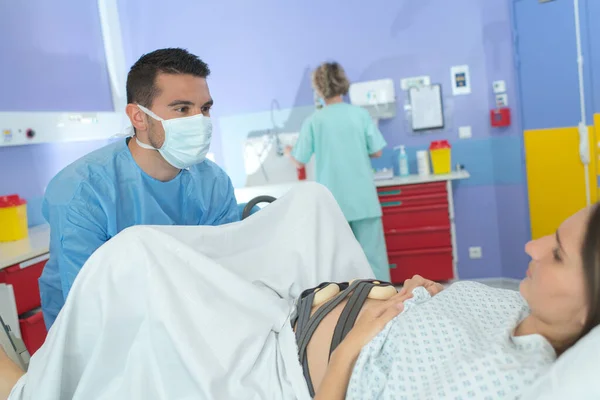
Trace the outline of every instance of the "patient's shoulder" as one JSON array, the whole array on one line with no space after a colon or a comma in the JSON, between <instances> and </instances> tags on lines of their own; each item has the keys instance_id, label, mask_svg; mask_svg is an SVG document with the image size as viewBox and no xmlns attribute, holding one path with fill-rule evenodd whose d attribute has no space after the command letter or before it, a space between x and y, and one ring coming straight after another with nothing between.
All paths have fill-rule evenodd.
<instances>
[{"instance_id":1,"label":"patient's shoulder","mask_svg":"<svg viewBox=\"0 0 600 400\"><path fill-rule=\"evenodd\" d=\"M478 321L485 325L497 325L517 323L522 317L528 313L528 308L526 303L518 291L506 289L495 288L485 284L469 281L462 281L453 284L448 288L435 296L436 300L442 303L441 307L445 308L458 316L464 316L475 322Z\"/></svg>"},{"instance_id":2,"label":"patient's shoulder","mask_svg":"<svg viewBox=\"0 0 600 400\"><path fill-rule=\"evenodd\" d=\"M475 296L487 296L499 299L509 299L522 301L522 297L518 291L509 289L497 288L483 283L472 281L458 281L449 286L449 287L441 293L446 292L455 293L461 295L474 297Z\"/></svg>"}]
</instances>

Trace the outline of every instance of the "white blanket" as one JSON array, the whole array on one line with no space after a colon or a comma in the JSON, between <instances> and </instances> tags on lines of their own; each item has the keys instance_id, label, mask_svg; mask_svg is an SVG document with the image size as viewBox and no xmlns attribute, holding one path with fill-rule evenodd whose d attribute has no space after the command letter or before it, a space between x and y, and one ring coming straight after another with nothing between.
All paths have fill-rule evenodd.
<instances>
[{"instance_id":1,"label":"white blanket","mask_svg":"<svg viewBox=\"0 0 600 400\"><path fill-rule=\"evenodd\" d=\"M29 371L15 387L10 399L257 399L309 399L289 319L300 291L326 281L346 281L357 277L373 278L368 262L331 194L319 184L304 184L243 222L220 227L136 227L125 230L103 246L89 259L75 282L65 305L43 346L32 359Z\"/></svg>"}]
</instances>

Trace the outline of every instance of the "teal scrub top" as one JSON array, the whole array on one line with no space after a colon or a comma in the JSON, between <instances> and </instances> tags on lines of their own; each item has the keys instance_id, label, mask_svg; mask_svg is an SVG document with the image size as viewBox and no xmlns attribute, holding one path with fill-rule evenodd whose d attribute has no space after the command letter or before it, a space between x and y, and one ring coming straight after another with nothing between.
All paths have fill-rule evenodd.
<instances>
[{"instance_id":1,"label":"teal scrub top","mask_svg":"<svg viewBox=\"0 0 600 400\"><path fill-rule=\"evenodd\" d=\"M387 144L368 112L363 108L345 103L339 103L326 106L309 117L303 125L297 142L291 155L298 161L307 164L314 153L316 160L316 180L328 188L336 199L348 221L354 221L369 218L381 217L382 213L374 181L373 171L369 155L383 149Z\"/></svg>"},{"instance_id":2,"label":"teal scrub top","mask_svg":"<svg viewBox=\"0 0 600 400\"><path fill-rule=\"evenodd\" d=\"M136 225L220 225L239 221L239 212L232 184L226 173L215 164L208 160L181 171L172 181L162 182L151 177L138 167L129 150L126 140L121 140L87 155L62 170L48 185L43 202L43 213L50 226L50 257L39 280L42 310L47 327L52 326L79 272L87 260L96 249L126 228Z\"/></svg>"}]
</instances>

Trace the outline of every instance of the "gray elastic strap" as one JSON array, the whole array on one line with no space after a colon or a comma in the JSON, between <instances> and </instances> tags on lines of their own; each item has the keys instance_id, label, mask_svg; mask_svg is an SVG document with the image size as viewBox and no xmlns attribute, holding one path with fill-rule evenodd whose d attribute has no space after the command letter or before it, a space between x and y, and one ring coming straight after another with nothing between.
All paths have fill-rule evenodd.
<instances>
[{"instance_id":1,"label":"gray elastic strap","mask_svg":"<svg viewBox=\"0 0 600 400\"><path fill-rule=\"evenodd\" d=\"M387 286L394 286L390 283L386 282L381 282L376 285L373 280L365 281L362 281L362 286L353 293L341 314L335 327L330 348L330 356L337 346L341 343L351 330L353 328L357 318L360 313L369 294L373 287L378 286L386 287Z\"/></svg>"},{"instance_id":2,"label":"gray elastic strap","mask_svg":"<svg viewBox=\"0 0 600 400\"><path fill-rule=\"evenodd\" d=\"M306 347L312 336L320 323L327 314L328 314L348 296L356 287L361 282L355 281L348 288L341 292L335 297L329 301L315 312L311 318L310 318L306 328L302 334L298 343L301 360L305 355Z\"/></svg>"},{"instance_id":3,"label":"gray elastic strap","mask_svg":"<svg viewBox=\"0 0 600 400\"><path fill-rule=\"evenodd\" d=\"M295 334L297 343L298 343L301 334L304 330L307 323L310 317L310 313L312 309L312 303L314 299L314 293L311 293L306 297L300 300L297 308L298 313L298 317L296 326L296 330Z\"/></svg>"},{"instance_id":4,"label":"gray elastic strap","mask_svg":"<svg viewBox=\"0 0 600 400\"><path fill-rule=\"evenodd\" d=\"M330 347L330 356L337 347L341 343L352 328L371 290L375 285L370 282L363 281L359 287L352 293L339 318L335 328Z\"/></svg>"},{"instance_id":5,"label":"gray elastic strap","mask_svg":"<svg viewBox=\"0 0 600 400\"><path fill-rule=\"evenodd\" d=\"M299 323L296 328L296 335L299 353L299 357L302 364L304 376L311 396L314 397L315 393L310 373L306 351L309 342L318 326L325 317L352 292L359 282L355 282L326 303L313 314L309 319L307 324L304 323L301 330ZM303 310L308 310L309 316L314 298L314 292L299 300L298 312L307 315ZM299 315L299 322L302 315Z\"/></svg>"},{"instance_id":6,"label":"gray elastic strap","mask_svg":"<svg viewBox=\"0 0 600 400\"><path fill-rule=\"evenodd\" d=\"M301 299L299 303L298 310L298 322L296 326L296 330L295 334L297 343L298 343L302 332L304 332L305 327L310 317L310 313L312 309L312 305L314 298L314 293L312 293L307 296ZM311 380L310 376L310 372L308 366L307 357L303 357L305 358L301 360L303 368L303 374L307 383L308 388L311 396L314 396L314 387Z\"/></svg>"},{"instance_id":7,"label":"gray elastic strap","mask_svg":"<svg viewBox=\"0 0 600 400\"><path fill-rule=\"evenodd\" d=\"M309 289L305 290L301 295L297 305L297 316L291 321L292 327L296 326L296 342L298 343L300 339L300 334L305 330L305 324L309 321L310 317L310 313L312 309L312 305L314 301L315 294L317 289L321 289L332 283L330 282L323 282L319 286Z\"/></svg>"}]
</instances>

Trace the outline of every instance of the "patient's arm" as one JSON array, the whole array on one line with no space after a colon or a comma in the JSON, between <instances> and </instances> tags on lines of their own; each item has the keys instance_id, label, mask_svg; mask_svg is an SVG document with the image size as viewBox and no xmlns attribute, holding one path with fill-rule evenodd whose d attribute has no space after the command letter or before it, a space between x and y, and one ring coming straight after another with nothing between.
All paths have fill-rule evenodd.
<instances>
[{"instance_id":1,"label":"patient's arm","mask_svg":"<svg viewBox=\"0 0 600 400\"><path fill-rule=\"evenodd\" d=\"M7 399L12 389L24 373L8 356L0 345L0 399Z\"/></svg>"},{"instance_id":2,"label":"patient's arm","mask_svg":"<svg viewBox=\"0 0 600 400\"><path fill-rule=\"evenodd\" d=\"M358 318L355 325L346 337L334 351L322 382L315 395L315 400L342 400L345 398L347 389L355 362L363 347L371 341L386 325L390 321L402 311L404 306L403 302L413 294L398 294L377 306L364 311Z\"/></svg>"},{"instance_id":3,"label":"patient's arm","mask_svg":"<svg viewBox=\"0 0 600 400\"><path fill-rule=\"evenodd\" d=\"M314 397L315 400L342 400L345 398L347 389L355 362L360 352L358 353L343 341L333 352L324 377Z\"/></svg>"}]
</instances>

